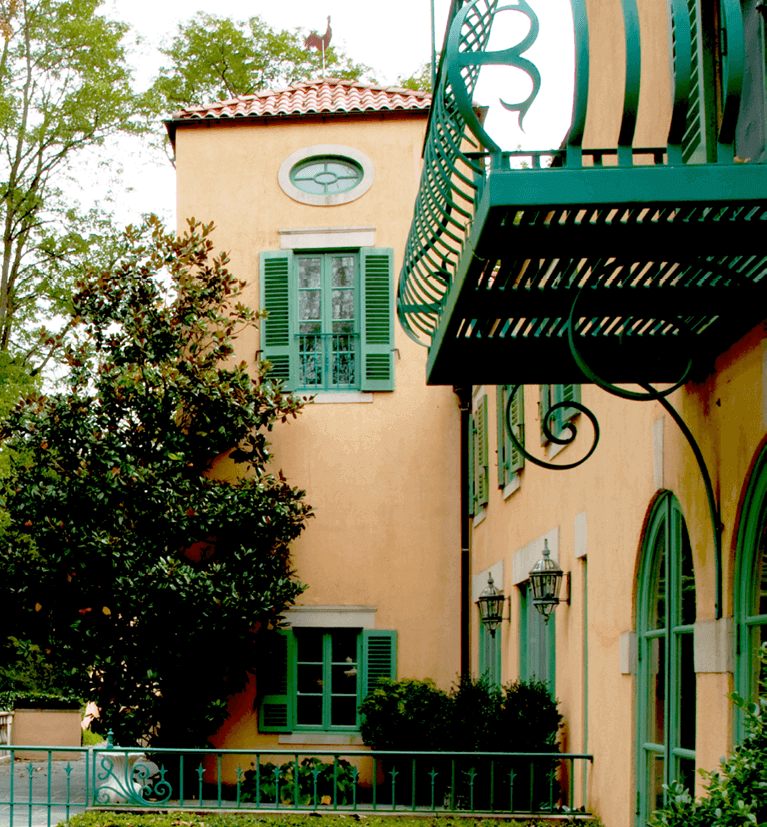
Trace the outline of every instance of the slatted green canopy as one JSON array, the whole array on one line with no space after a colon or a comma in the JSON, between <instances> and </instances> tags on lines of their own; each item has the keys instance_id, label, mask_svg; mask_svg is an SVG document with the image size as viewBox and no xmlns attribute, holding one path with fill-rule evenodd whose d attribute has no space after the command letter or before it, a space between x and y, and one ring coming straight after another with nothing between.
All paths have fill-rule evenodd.
<instances>
[{"instance_id":1,"label":"slatted green canopy","mask_svg":"<svg viewBox=\"0 0 767 827\"><path fill-rule=\"evenodd\" d=\"M669 2L674 76L673 113L668 145L660 148L632 148L639 94L640 56L636 0L623 0L627 61L623 119L617 148L582 149L588 90L588 33L583 0L572 0L576 35L576 90L572 126L564 148L537 152L503 152L486 133L470 102L480 65L498 62L524 69L534 81L530 99L512 106L523 117L538 89L537 69L522 56L539 32L534 12L524 0L516 7L531 18L530 34L514 48L492 53L485 49L498 4L492 0L474 0L457 11L449 30L425 151L425 167L399 285L398 312L406 332L429 347L428 380L430 384L492 383L589 382L567 346L570 319L577 349L593 370L611 382L672 382L679 378L692 354L700 374L710 373L715 357L765 317L767 293L767 164L737 162L734 141L745 62L742 15L739 0L721 0L728 47L723 68L722 117L717 133L706 136L706 112L694 102L701 98L700 29L695 3ZM515 169L512 158L525 154L532 166Z\"/></svg>"}]
</instances>

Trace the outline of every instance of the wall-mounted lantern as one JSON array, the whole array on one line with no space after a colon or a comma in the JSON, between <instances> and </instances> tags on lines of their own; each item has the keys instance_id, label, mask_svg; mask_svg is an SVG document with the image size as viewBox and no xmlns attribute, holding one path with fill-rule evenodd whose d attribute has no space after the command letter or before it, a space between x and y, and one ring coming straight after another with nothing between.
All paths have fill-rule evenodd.
<instances>
[{"instance_id":1,"label":"wall-mounted lantern","mask_svg":"<svg viewBox=\"0 0 767 827\"><path fill-rule=\"evenodd\" d=\"M532 600L533 604L548 623L551 613L558 603L563 602L570 603L570 572L566 576L567 587L566 596L560 601L559 595L563 579L565 574L555 561L551 559L547 540L544 540L543 558L534 565L529 574L533 596Z\"/></svg>"},{"instance_id":2,"label":"wall-mounted lantern","mask_svg":"<svg viewBox=\"0 0 767 827\"><path fill-rule=\"evenodd\" d=\"M505 601L505 597L504 593L496 588L491 574L488 575L488 585L482 592L477 601L481 622L490 632L493 637L497 628L500 624L503 618L503 610Z\"/></svg>"}]
</instances>

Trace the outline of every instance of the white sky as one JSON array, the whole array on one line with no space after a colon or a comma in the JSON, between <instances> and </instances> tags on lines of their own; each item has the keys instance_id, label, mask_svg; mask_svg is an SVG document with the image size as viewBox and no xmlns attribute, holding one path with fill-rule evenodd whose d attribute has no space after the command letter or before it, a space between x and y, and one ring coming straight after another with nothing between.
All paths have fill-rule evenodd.
<instances>
[{"instance_id":1,"label":"white sky","mask_svg":"<svg viewBox=\"0 0 767 827\"><path fill-rule=\"evenodd\" d=\"M129 23L142 40L133 56L138 85L147 86L163 62L156 46L176 32L178 24L200 11L240 20L259 14L274 29L308 28L324 34L328 14L332 17L333 44L340 47L354 60L371 66L380 81L394 83L399 75L409 76L431 57L431 0L390 0L385 4L347 0L197 0L106 0L104 8L108 15ZM508 113L496 103L499 97L514 103L528 95L530 84L523 72L505 67L484 67L474 100L491 107L486 129L505 148L550 148L559 145L569 122L572 93L572 22L569 0L530 0L540 17L541 30L536 45L524 55L538 65L543 77L540 95L525 119L526 133L519 132L516 113ZM100 189L108 186L120 221L138 221L142 212L156 212L173 227L175 175L168 161L122 144L118 153L123 172L110 183L104 179ZM505 12L498 15L489 47L494 50L515 45L527 29L526 17L517 12ZM438 53L444 32L450 0L434 0ZM91 183L94 190L99 190L100 176Z\"/></svg>"}]
</instances>

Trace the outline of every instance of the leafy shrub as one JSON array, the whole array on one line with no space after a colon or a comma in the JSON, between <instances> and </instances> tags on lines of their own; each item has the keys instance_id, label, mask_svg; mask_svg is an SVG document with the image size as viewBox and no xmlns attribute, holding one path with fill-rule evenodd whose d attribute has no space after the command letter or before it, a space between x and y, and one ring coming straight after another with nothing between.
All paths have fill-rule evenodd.
<instances>
[{"instance_id":1,"label":"leafy shrub","mask_svg":"<svg viewBox=\"0 0 767 827\"><path fill-rule=\"evenodd\" d=\"M439 751L447 749L451 738L451 726L452 704L450 697L430 680L422 681L411 679L396 681L382 679L363 701L360 710L363 717L360 729L363 742L376 750L417 751Z\"/></svg>"},{"instance_id":2,"label":"leafy shrub","mask_svg":"<svg viewBox=\"0 0 767 827\"><path fill-rule=\"evenodd\" d=\"M747 737L734 748L732 756L723 762L718 770L713 772L699 771L708 782L705 796L697 801L678 781L667 786L667 806L655 812L650 818L650 827L743 827L765 823L767 819L767 695L762 695L757 702L749 703L736 693L729 697L744 714ZM763 644L759 655L762 665L767 664L767 644Z\"/></svg>"},{"instance_id":3,"label":"leafy shrub","mask_svg":"<svg viewBox=\"0 0 767 827\"><path fill-rule=\"evenodd\" d=\"M357 772L347 761L341 759L336 763L325 763L314 756L303 760L298 767L298 806L314 806L334 803L334 777L335 779L335 803L343 805L352 803ZM278 768L275 764L268 762L245 772L240 797L243 802L294 804L296 791L296 762L287 762Z\"/></svg>"}]
</instances>

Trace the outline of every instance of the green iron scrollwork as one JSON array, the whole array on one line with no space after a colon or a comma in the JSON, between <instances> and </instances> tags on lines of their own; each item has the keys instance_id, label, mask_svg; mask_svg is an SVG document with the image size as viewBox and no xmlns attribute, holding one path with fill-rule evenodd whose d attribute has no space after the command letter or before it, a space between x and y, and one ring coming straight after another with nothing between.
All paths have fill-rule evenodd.
<instances>
[{"instance_id":1,"label":"green iron scrollwork","mask_svg":"<svg viewBox=\"0 0 767 827\"><path fill-rule=\"evenodd\" d=\"M702 478L708 503L714 541L715 557L715 618L722 618L722 596L723 584L722 561L722 532L721 511L717 501L711 477L702 452L692 432L676 409L672 406L667 397L680 388L688 381L693 366L693 356L689 357L681 378L665 390L660 390L647 383L637 383L644 392L638 392L619 387L599 376L585 360L575 341L575 308L583 287L577 291L570 310L567 326L567 335L569 350L578 367L589 380L607 392L620 398L632 401L656 401L664 408L679 428L690 446L699 468ZM672 322L681 332L686 328L681 319L677 319ZM564 406L577 407L574 403L559 403Z\"/></svg>"},{"instance_id":2,"label":"green iron scrollwork","mask_svg":"<svg viewBox=\"0 0 767 827\"><path fill-rule=\"evenodd\" d=\"M580 402L572 401L564 401L553 404L542 416L542 428L545 438L549 441L559 445L569 445L577 438L578 430L574 422L566 422L563 427L564 431L556 434L551 431L550 424L559 410L575 410L587 417L591 423L594 431L593 442L588 452L580 459L574 462L563 464L555 464L544 461L530 454L524 447L515 434L511 418L514 399L521 386L521 384L512 386L506 408L505 419L506 429L514 448L522 454L528 461L542 468L553 470L568 470L579 466L589 459L596 449L600 436L600 430L598 420L592 411Z\"/></svg>"},{"instance_id":3,"label":"green iron scrollwork","mask_svg":"<svg viewBox=\"0 0 767 827\"><path fill-rule=\"evenodd\" d=\"M172 787L165 777L167 771L163 768L159 768L142 754L138 753L117 752L111 751L99 753L100 770L96 773L97 787L95 797L97 804L109 804L128 803L139 806L147 806L152 795L152 806L162 806L170 799Z\"/></svg>"},{"instance_id":4,"label":"green iron scrollwork","mask_svg":"<svg viewBox=\"0 0 767 827\"><path fill-rule=\"evenodd\" d=\"M529 95L520 103L509 103L501 99L501 103L507 110L519 112L519 125L523 129L523 119L539 93L541 82L540 73L536 65L522 55L535 43L539 33L539 20L531 6L524 0L518 0L517 5L508 5L497 8L491 13L493 17L504 11L516 11L526 15L530 22L530 29L523 39L512 47L495 51L487 51L470 47L475 36L463 32L468 16L475 14L474 9L482 0L473 0L458 13L450 29L446 51L447 76L459 111L469 128L483 146L494 152L500 151L500 147L486 132L474 110L471 92L480 67L486 65L498 65L515 67L523 71L530 77L533 87ZM467 25L468 32L472 33L476 25L470 20ZM473 82L467 83L467 73Z\"/></svg>"}]
</instances>

